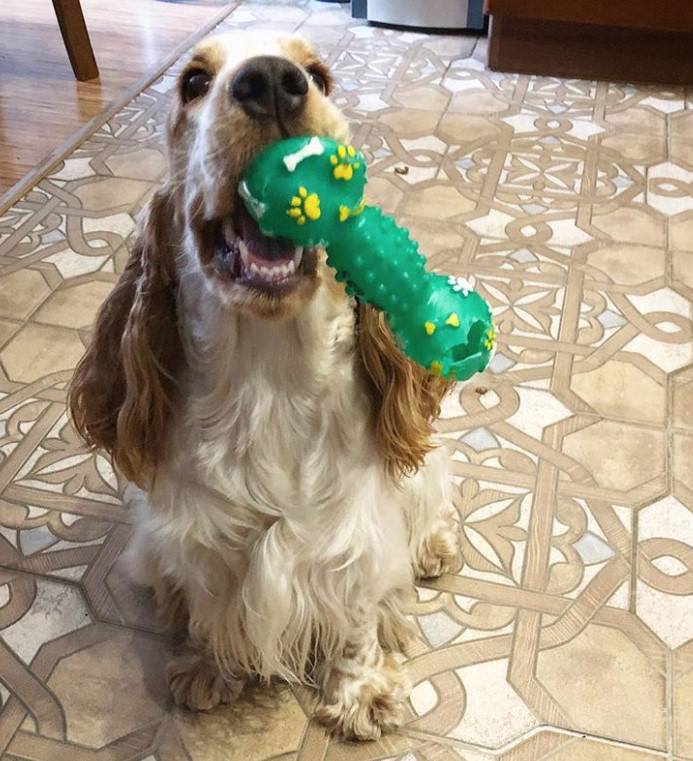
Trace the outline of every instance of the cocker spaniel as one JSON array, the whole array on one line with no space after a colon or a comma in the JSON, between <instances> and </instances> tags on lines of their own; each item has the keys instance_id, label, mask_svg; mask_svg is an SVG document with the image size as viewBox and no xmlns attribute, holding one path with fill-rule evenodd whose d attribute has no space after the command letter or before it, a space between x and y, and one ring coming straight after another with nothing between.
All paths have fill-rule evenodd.
<instances>
[{"instance_id":1,"label":"cocker spaniel","mask_svg":"<svg viewBox=\"0 0 693 761\"><path fill-rule=\"evenodd\" d=\"M169 665L168 678L175 701L192 709L207 709L233 699L247 679L278 677L319 686L318 718L342 737L368 739L401 723L408 691L406 674L395 654L408 630L400 598L415 577L431 577L457 568L459 547L444 452L432 444L432 423L448 384L420 370L399 352L381 314L348 298L325 263L324 252L264 237L239 202L237 184L244 169L263 146L283 136L313 134L348 139L348 123L329 98L332 77L310 46L301 38L264 35L218 35L199 44L180 77L168 127L169 174L149 202L128 265L98 314L93 341L78 367L70 391L70 408L77 428L89 444L107 450L135 491L136 528L128 559L140 581L153 587L160 613L185 626L186 644Z\"/></svg>"}]
</instances>

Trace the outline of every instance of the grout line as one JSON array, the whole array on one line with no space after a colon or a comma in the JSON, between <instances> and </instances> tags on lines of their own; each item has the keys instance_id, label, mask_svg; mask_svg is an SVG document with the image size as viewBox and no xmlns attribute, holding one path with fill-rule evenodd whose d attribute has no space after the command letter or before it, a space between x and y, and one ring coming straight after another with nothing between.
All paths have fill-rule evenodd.
<instances>
[{"instance_id":1,"label":"grout line","mask_svg":"<svg viewBox=\"0 0 693 761\"><path fill-rule=\"evenodd\" d=\"M638 556L637 549L638 545L639 523L640 508L632 510L631 537L629 599L629 611L636 616L637 602L638 561Z\"/></svg>"},{"instance_id":2,"label":"grout line","mask_svg":"<svg viewBox=\"0 0 693 761\"><path fill-rule=\"evenodd\" d=\"M53 170L55 166L65 158L133 99L148 87L179 59L186 51L218 25L240 5L243 0L235 0L227 5L209 21L175 47L156 69L145 74L110 103L107 108L88 121L49 154L26 175L0 196L0 215L6 211Z\"/></svg>"},{"instance_id":3,"label":"grout line","mask_svg":"<svg viewBox=\"0 0 693 761\"><path fill-rule=\"evenodd\" d=\"M667 746L669 758L673 758L674 736L675 727L674 714L673 684L674 678L674 654L671 650L667 650L666 654L667 664L667 671L665 687L666 692L665 699L665 724L667 732Z\"/></svg>"}]
</instances>

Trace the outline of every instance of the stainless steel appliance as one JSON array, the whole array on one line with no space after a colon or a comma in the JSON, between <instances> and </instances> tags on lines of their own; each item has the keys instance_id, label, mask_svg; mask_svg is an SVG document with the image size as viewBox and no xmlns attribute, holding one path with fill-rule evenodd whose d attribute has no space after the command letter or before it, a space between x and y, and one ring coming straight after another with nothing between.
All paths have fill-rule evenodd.
<instances>
[{"instance_id":1,"label":"stainless steel appliance","mask_svg":"<svg viewBox=\"0 0 693 761\"><path fill-rule=\"evenodd\" d=\"M356 18L363 18L370 21L386 25L454 30L459 29L480 30L484 28L483 0L352 0L352 15Z\"/></svg>"}]
</instances>

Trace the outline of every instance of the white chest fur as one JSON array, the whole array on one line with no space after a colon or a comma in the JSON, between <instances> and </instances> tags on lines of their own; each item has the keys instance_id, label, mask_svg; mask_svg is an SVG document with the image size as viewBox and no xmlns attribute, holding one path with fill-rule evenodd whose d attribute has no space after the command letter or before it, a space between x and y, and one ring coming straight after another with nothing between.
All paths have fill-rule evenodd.
<instances>
[{"instance_id":1,"label":"white chest fur","mask_svg":"<svg viewBox=\"0 0 693 761\"><path fill-rule=\"evenodd\" d=\"M274 323L238 317L191 289L183 295L185 342L189 369L183 381L185 413L172 430L170 457L139 516L139 545L153 555L159 572L187 591L193 620L206 639L218 637L214 647L247 670L285 675L301 673L309 659L310 642L319 620L327 649L339 647L351 611L362 604L363 596L375 602L409 580L411 572L399 491L386 473L373 441L369 405L357 366L353 309L323 285L307 308L293 321Z\"/></svg>"}]
</instances>

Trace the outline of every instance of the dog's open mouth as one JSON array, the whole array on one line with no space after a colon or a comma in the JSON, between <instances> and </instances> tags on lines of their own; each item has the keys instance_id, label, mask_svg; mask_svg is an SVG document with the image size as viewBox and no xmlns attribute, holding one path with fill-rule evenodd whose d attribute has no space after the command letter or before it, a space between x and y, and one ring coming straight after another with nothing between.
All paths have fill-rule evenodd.
<instances>
[{"instance_id":1,"label":"dog's open mouth","mask_svg":"<svg viewBox=\"0 0 693 761\"><path fill-rule=\"evenodd\" d=\"M262 234L238 198L235 212L216 223L214 234L215 241L214 272L222 282L244 286L274 297L281 297L296 288L303 279L315 273L317 258L315 249L297 246L285 238L271 238Z\"/></svg>"}]
</instances>

